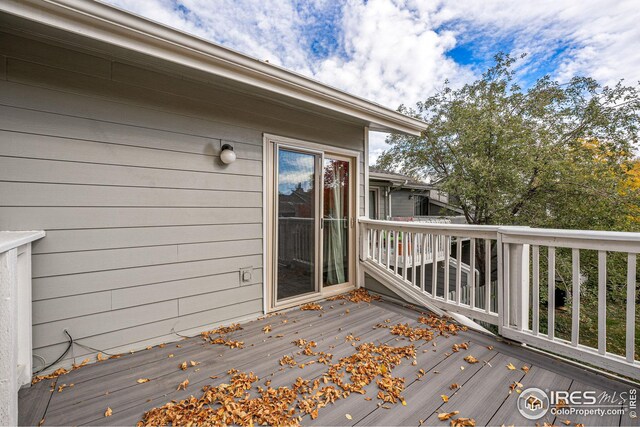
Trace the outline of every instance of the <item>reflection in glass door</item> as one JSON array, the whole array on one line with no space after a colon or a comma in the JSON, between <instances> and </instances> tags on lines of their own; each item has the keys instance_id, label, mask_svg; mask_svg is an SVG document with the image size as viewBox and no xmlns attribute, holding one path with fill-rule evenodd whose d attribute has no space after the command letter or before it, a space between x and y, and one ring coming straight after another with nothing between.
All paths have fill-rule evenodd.
<instances>
[{"instance_id":1,"label":"reflection in glass door","mask_svg":"<svg viewBox=\"0 0 640 427\"><path fill-rule=\"evenodd\" d=\"M316 182L319 156L315 154L281 148L277 148L277 155L277 254L277 277L276 295L277 301L317 291L316 283L317 233L318 221L317 204L318 194Z\"/></svg>"},{"instance_id":2,"label":"reflection in glass door","mask_svg":"<svg viewBox=\"0 0 640 427\"><path fill-rule=\"evenodd\" d=\"M350 212L350 161L344 159L325 157L323 167L323 282L323 286L331 286L348 282L350 273L349 268Z\"/></svg>"}]
</instances>

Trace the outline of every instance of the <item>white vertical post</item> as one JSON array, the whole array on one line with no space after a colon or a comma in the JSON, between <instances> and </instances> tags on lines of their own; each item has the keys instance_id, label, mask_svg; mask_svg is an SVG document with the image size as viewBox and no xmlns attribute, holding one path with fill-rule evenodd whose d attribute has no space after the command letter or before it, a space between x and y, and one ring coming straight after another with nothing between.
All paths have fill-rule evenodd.
<instances>
[{"instance_id":1,"label":"white vertical post","mask_svg":"<svg viewBox=\"0 0 640 427\"><path fill-rule=\"evenodd\" d=\"M412 239L411 257L412 271L412 286L415 287L417 283L418 261L418 255L417 257L418 249L418 237L417 233L411 233Z\"/></svg>"},{"instance_id":2,"label":"white vertical post","mask_svg":"<svg viewBox=\"0 0 640 427\"><path fill-rule=\"evenodd\" d=\"M476 267L476 239L472 237L470 240L470 279L468 282L470 293L470 297L469 304L471 308L476 308L476 278L475 273Z\"/></svg>"},{"instance_id":3,"label":"white vertical post","mask_svg":"<svg viewBox=\"0 0 640 427\"><path fill-rule=\"evenodd\" d=\"M394 261L394 274L399 275L398 271L399 257L400 240L399 242L400 235L400 232L396 230L394 230L394 252L395 256Z\"/></svg>"},{"instance_id":4,"label":"white vertical post","mask_svg":"<svg viewBox=\"0 0 640 427\"><path fill-rule=\"evenodd\" d=\"M573 346L577 346L579 342L580 314L580 250L575 248L572 251L572 323L571 342Z\"/></svg>"},{"instance_id":5,"label":"white vertical post","mask_svg":"<svg viewBox=\"0 0 640 427\"><path fill-rule=\"evenodd\" d=\"M603 355L606 354L606 310L607 306L606 293L606 283L607 271L606 267L607 261L607 251L598 251L598 352Z\"/></svg>"},{"instance_id":6,"label":"white vertical post","mask_svg":"<svg viewBox=\"0 0 640 427\"><path fill-rule=\"evenodd\" d=\"M461 301L461 276L462 272L461 268L462 264L462 237L458 236L456 239L456 281L455 285L456 293L456 304L460 305Z\"/></svg>"},{"instance_id":7,"label":"white vertical post","mask_svg":"<svg viewBox=\"0 0 640 427\"><path fill-rule=\"evenodd\" d=\"M549 246L548 250L548 317L547 328L548 326L548 339L553 341L555 333L555 247Z\"/></svg>"},{"instance_id":8,"label":"white vertical post","mask_svg":"<svg viewBox=\"0 0 640 427\"><path fill-rule=\"evenodd\" d=\"M492 256L491 251L491 239L485 239L485 312L489 314L491 307L491 260Z\"/></svg>"},{"instance_id":9,"label":"white vertical post","mask_svg":"<svg viewBox=\"0 0 640 427\"><path fill-rule=\"evenodd\" d=\"M402 233L403 263L402 279L405 281L407 280L409 261L409 248L411 240L411 233L406 232L402 232Z\"/></svg>"},{"instance_id":10,"label":"white vertical post","mask_svg":"<svg viewBox=\"0 0 640 427\"><path fill-rule=\"evenodd\" d=\"M18 313L17 306L17 249L15 248L0 254L0 425L18 425L18 401L17 397L18 379L17 371L18 347L17 317Z\"/></svg>"},{"instance_id":11,"label":"white vertical post","mask_svg":"<svg viewBox=\"0 0 640 427\"><path fill-rule=\"evenodd\" d=\"M508 279L509 307L509 314L510 324L514 326L519 330L528 329L529 319L529 245L523 244L509 244L509 275Z\"/></svg>"},{"instance_id":12,"label":"white vertical post","mask_svg":"<svg viewBox=\"0 0 640 427\"><path fill-rule=\"evenodd\" d=\"M31 265L31 242L18 247L17 258L17 292L18 306L17 321L18 339L17 344L18 384L20 386L31 383L32 371L32 285L31 278L32 274Z\"/></svg>"},{"instance_id":13,"label":"white vertical post","mask_svg":"<svg viewBox=\"0 0 640 427\"><path fill-rule=\"evenodd\" d=\"M504 326L506 325L505 320L505 298L504 271L505 267L504 252L504 245L502 241L502 234L498 231L496 244L497 250L497 271L498 281L496 289L497 295L498 328L499 335L501 334Z\"/></svg>"},{"instance_id":14,"label":"white vertical post","mask_svg":"<svg viewBox=\"0 0 640 427\"><path fill-rule=\"evenodd\" d=\"M427 249L428 235L426 234L422 234L421 237L422 241L421 256L421 280L420 278L421 285L421 289L424 293L425 291L425 266L427 259Z\"/></svg>"},{"instance_id":15,"label":"white vertical post","mask_svg":"<svg viewBox=\"0 0 640 427\"><path fill-rule=\"evenodd\" d=\"M444 297L447 302L451 299L449 297L450 285L450 265L449 267L450 259L450 255L451 237L447 235L444 236L444 246L445 244L444 251Z\"/></svg>"},{"instance_id":16,"label":"white vertical post","mask_svg":"<svg viewBox=\"0 0 640 427\"><path fill-rule=\"evenodd\" d=\"M432 291L432 296L434 299L437 295L437 252L438 248L437 247L438 237L435 233L431 235L432 239L432 281L431 285Z\"/></svg>"},{"instance_id":17,"label":"white vertical post","mask_svg":"<svg viewBox=\"0 0 640 427\"><path fill-rule=\"evenodd\" d=\"M532 279L533 283L532 296L533 303L532 312L532 330L533 334L537 336L539 332L539 269L540 265L539 260L539 246L535 244L532 248L532 259L533 275Z\"/></svg>"},{"instance_id":18,"label":"white vertical post","mask_svg":"<svg viewBox=\"0 0 640 427\"><path fill-rule=\"evenodd\" d=\"M636 275L637 261L636 254L632 253L628 253L627 280L627 290L626 313L626 361L630 363L634 362L635 356L635 310L636 288Z\"/></svg>"}]
</instances>

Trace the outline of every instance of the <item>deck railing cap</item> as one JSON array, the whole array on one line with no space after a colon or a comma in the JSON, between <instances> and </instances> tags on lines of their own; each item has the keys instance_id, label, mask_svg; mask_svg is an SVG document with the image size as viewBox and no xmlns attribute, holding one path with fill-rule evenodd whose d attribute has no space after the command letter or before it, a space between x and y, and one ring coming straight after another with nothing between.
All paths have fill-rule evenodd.
<instances>
[{"instance_id":1,"label":"deck railing cap","mask_svg":"<svg viewBox=\"0 0 640 427\"><path fill-rule=\"evenodd\" d=\"M34 231L0 231L0 253L6 252L10 250L39 239L45 236L45 231L41 230L36 230Z\"/></svg>"}]
</instances>

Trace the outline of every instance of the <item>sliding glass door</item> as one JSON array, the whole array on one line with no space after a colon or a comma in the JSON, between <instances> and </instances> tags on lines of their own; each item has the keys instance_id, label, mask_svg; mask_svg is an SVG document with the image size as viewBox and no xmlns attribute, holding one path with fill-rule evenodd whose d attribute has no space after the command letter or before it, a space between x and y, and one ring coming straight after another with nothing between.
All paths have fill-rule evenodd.
<instances>
[{"instance_id":1,"label":"sliding glass door","mask_svg":"<svg viewBox=\"0 0 640 427\"><path fill-rule=\"evenodd\" d=\"M323 167L323 272L323 286L332 286L349 282L349 257L350 223L351 218L350 207L350 183L351 177L349 159L336 158L325 156Z\"/></svg>"},{"instance_id":2,"label":"sliding glass door","mask_svg":"<svg viewBox=\"0 0 640 427\"><path fill-rule=\"evenodd\" d=\"M352 282L354 258L353 254L354 224L353 217L354 205L353 174L354 160L350 157L332 154L321 150L287 144L272 143L269 148L274 161L269 180L272 184L273 203L271 208L270 235L273 240L268 246L275 252L270 256L272 284L272 307L289 305L322 293L326 289L340 290L341 286L348 287Z\"/></svg>"},{"instance_id":3,"label":"sliding glass door","mask_svg":"<svg viewBox=\"0 0 640 427\"><path fill-rule=\"evenodd\" d=\"M296 151L289 149L280 148L278 152L277 197L277 246L278 250L277 267L277 299L281 300L317 291L316 281L317 271L317 212L318 200L317 173L319 158L317 154Z\"/></svg>"}]
</instances>

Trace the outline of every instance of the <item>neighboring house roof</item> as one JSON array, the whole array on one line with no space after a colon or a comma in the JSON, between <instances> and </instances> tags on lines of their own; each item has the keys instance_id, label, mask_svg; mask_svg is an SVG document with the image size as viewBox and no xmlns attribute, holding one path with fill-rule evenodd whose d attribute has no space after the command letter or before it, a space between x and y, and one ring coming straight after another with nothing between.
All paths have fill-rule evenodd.
<instances>
[{"instance_id":1,"label":"neighboring house roof","mask_svg":"<svg viewBox=\"0 0 640 427\"><path fill-rule=\"evenodd\" d=\"M372 167L369 167L369 176L370 180L385 181L390 183L395 186L401 186L405 188L426 190L435 189L433 185L416 180L409 176L398 173Z\"/></svg>"},{"instance_id":2,"label":"neighboring house roof","mask_svg":"<svg viewBox=\"0 0 640 427\"><path fill-rule=\"evenodd\" d=\"M0 11L34 22L107 43L111 45L189 67L233 83L241 90L250 91L276 101L339 118L351 120L375 130L419 135L426 127L425 123L374 103L277 66L250 57L208 41L93 0L5 0L0 3Z\"/></svg>"}]
</instances>

